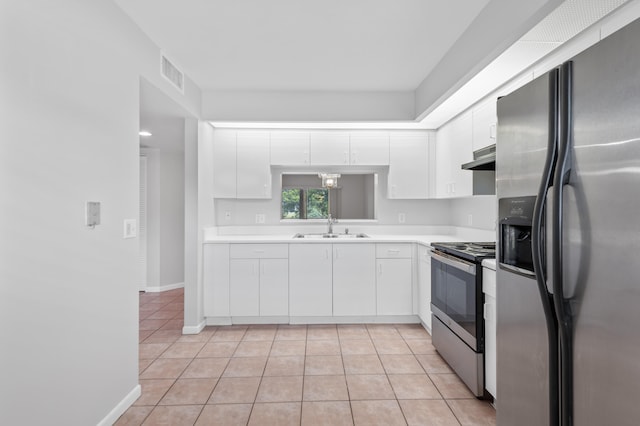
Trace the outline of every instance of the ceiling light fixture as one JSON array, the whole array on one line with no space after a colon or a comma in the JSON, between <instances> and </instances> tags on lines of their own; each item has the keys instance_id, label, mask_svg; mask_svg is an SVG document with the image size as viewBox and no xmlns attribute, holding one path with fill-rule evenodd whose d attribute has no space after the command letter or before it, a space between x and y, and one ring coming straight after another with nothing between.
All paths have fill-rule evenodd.
<instances>
[{"instance_id":1,"label":"ceiling light fixture","mask_svg":"<svg viewBox=\"0 0 640 426\"><path fill-rule=\"evenodd\" d=\"M149 137L152 136L152 133L148 131L144 131L144 130L139 132L139 136L145 137Z\"/></svg>"},{"instance_id":2,"label":"ceiling light fixture","mask_svg":"<svg viewBox=\"0 0 640 426\"><path fill-rule=\"evenodd\" d=\"M342 175L338 174L318 173L318 177L322 179L322 187L331 189L332 188L337 188L338 179Z\"/></svg>"}]
</instances>

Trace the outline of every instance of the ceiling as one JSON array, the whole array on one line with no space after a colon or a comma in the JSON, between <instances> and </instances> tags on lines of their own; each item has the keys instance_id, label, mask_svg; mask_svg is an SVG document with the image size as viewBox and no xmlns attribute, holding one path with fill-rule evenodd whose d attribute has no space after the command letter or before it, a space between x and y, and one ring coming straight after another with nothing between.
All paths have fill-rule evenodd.
<instances>
[{"instance_id":1,"label":"ceiling","mask_svg":"<svg viewBox=\"0 0 640 426\"><path fill-rule=\"evenodd\" d=\"M342 93L412 93L416 103L415 114L401 126L438 127L493 90L626 1L622 0L422 0L325 0L321 2L306 0L186 0L181 2L152 0L114 0L154 42L172 62L184 71L210 99L225 91L235 99L233 94L274 93L269 102L278 100L277 94L300 94L323 93L331 96ZM147 83L141 87L141 126L165 127L170 134L176 119L187 115L157 89ZM164 138L169 142L177 135Z\"/></svg>"},{"instance_id":2,"label":"ceiling","mask_svg":"<svg viewBox=\"0 0 640 426\"><path fill-rule=\"evenodd\" d=\"M192 78L202 90L260 90L399 91L414 90L470 25L489 0L326 0L320 1L298 0L190 0L186 1L116 0L116 2L167 55Z\"/></svg>"}]
</instances>

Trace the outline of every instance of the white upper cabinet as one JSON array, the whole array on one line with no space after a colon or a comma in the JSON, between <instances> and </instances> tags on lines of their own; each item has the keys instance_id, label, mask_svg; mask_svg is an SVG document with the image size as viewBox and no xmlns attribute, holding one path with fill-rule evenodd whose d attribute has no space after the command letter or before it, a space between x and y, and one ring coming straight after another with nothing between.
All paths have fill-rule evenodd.
<instances>
[{"instance_id":1,"label":"white upper cabinet","mask_svg":"<svg viewBox=\"0 0 640 426\"><path fill-rule=\"evenodd\" d=\"M473 194L473 176L471 171L461 169L461 165L473 160L472 147L472 114L468 112L443 125L438 131L436 138L436 198L448 198L469 196Z\"/></svg>"},{"instance_id":2,"label":"white upper cabinet","mask_svg":"<svg viewBox=\"0 0 640 426\"><path fill-rule=\"evenodd\" d=\"M259 131L238 131L237 136L237 198L257 199L264 198L271 198L271 182L270 157L269 132Z\"/></svg>"},{"instance_id":3,"label":"white upper cabinet","mask_svg":"<svg viewBox=\"0 0 640 426\"><path fill-rule=\"evenodd\" d=\"M236 130L215 129L213 143L213 194L214 198L236 198Z\"/></svg>"},{"instance_id":4,"label":"white upper cabinet","mask_svg":"<svg viewBox=\"0 0 640 426\"><path fill-rule=\"evenodd\" d=\"M315 165L349 165L350 140L350 136L348 132L312 132L310 135L310 164Z\"/></svg>"},{"instance_id":5,"label":"white upper cabinet","mask_svg":"<svg viewBox=\"0 0 640 426\"><path fill-rule=\"evenodd\" d=\"M474 151L496 143L497 106L497 103L495 99L491 99L475 107L472 112L472 125L473 129L472 144L472 150Z\"/></svg>"},{"instance_id":6,"label":"white upper cabinet","mask_svg":"<svg viewBox=\"0 0 640 426\"><path fill-rule=\"evenodd\" d=\"M239 131L222 129L215 131L213 145L213 198L250 198L254 199L271 198L271 184L269 132Z\"/></svg>"},{"instance_id":7,"label":"white upper cabinet","mask_svg":"<svg viewBox=\"0 0 640 426\"><path fill-rule=\"evenodd\" d=\"M350 136L350 164L367 166L374 165L389 165L389 136L388 132L352 132Z\"/></svg>"},{"instance_id":8,"label":"white upper cabinet","mask_svg":"<svg viewBox=\"0 0 640 426\"><path fill-rule=\"evenodd\" d=\"M388 182L388 199L425 199L429 197L429 132L391 132L390 137L390 148Z\"/></svg>"},{"instance_id":9,"label":"white upper cabinet","mask_svg":"<svg viewBox=\"0 0 640 426\"><path fill-rule=\"evenodd\" d=\"M310 155L310 136L309 132L290 131L279 131L275 132L271 132L271 165L292 165L296 166L303 165L309 165Z\"/></svg>"}]
</instances>

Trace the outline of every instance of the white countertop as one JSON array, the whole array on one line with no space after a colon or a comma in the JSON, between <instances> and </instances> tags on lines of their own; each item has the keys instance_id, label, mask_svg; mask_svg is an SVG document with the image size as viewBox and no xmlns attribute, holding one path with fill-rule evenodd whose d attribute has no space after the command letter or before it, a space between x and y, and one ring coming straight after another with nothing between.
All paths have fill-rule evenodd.
<instances>
[{"instance_id":1,"label":"white countertop","mask_svg":"<svg viewBox=\"0 0 640 426\"><path fill-rule=\"evenodd\" d=\"M306 244L323 243L381 243L417 243L425 245L429 245L435 241L443 242L454 241L464 241L460 238L455 236L438 234L428 235L393 235L367 234L368 238L295 238L290 234L285 235L235 235L209 236L204 242L205 244L210 243L302 243Z\"/></svg>"}]
</instances>

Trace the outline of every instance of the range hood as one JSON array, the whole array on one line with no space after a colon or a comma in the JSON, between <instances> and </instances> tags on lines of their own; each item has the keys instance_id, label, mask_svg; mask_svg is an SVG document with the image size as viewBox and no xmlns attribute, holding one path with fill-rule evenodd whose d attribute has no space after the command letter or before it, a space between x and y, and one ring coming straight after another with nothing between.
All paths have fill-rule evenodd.
<instances>
[{"instance_id":1,"label":"range hood","mask_svg":"<svg viewBox=\"0 0 640 426\"><path fill-rule=\"evenodd\" d=\"M473 152L474 160L464 164L460 167L465 170L495 170L496 149L496 145L494 144L489 146Z\"/></svg>"}]
</instances>

